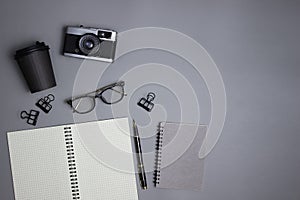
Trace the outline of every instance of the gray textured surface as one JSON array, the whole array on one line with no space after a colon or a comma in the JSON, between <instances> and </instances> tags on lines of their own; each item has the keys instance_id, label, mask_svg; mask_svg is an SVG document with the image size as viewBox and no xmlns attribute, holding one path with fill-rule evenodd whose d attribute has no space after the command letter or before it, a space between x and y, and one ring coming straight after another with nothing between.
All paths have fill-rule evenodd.
<instances>
[{"instance_id":1,"label":"gray textured surface","mask_svg":"<svg viewBox=\"0 0 300 200\"><path fill-rule=\"evenodd\" d=\"M160 172L156 175L158 175L156 184L158 188L185 189L192 190L200 190L202 185L204 166L204 160L199 158L199 150L202 144L206 134L207 128L206 126L196 126L192 124L164 123L161 133L161 138L160 142L161 146L160 155L161 162L160 163ZM193 143L189 145L185 144L190 142L193 141ZM188 146L190 147L186 150L184 149ZM172 145L174 143L177 145ZM179 159L177 157L180 155Z\"/></svg>"},{"instance_id":2,"label":"gray textured surface","mask_svg":"<svg viewBox=\"0 0 300 200\"><path fill-rule=\"evenodd\" d=\"M1 1L0 14L1 35L0 46L1 101L0 142L0 198L7 200L13 199L13 191L7 145L6 132L10 130L26 129L31 128L18 118L20 110L32 108L37 99L51 92L56 95L55 108L49 115L42 114L38 123L38 127L69 123L75 120L64 103L64 99L71 96L74 80L81 63L81 60L61 56L61 49L64 25L82 24L91 26L113 28L121 32L132 28L152 26L168 28L182 32L193 38L205 47L218 66L224 79L228 102L226 123L219 142L213 151L206 159L203 190L198 192L156 189L152 187L146 191L139 191L140 200L154 199L223 200L263 200L268 199L279 200L283 199L296 200L300 199L300 156L299 152L300 132L299 120L300 116L300 70L299 65L300 1L269 0L265 1L256 0L240 1L236 0L188 1L171 0L162 2L157 0L147 1L98 1L94 0L84 1L44 1L30 0L24 1ZM12 57L16 49L37 40L41 40L50 45L52 58L58 86L53 89L33 95L29 93L21 73ZM201 121L206 124L209 119L209 109L207 109L207 93L199 77L195 76L188 65L175 56L153 50L146 50L132 53L123 57L114 64L102 82L110 82L120 75L120 68L125 72L133 66L150 62L165 63L176 68L181 68L181 72L188 78L197 91L198 97L204 101L200 106L203 117ZM130 113L139 118L138 123L146 125L150 121L148 115L144 115L134 106L135 100L148 89L142 87L133 95ZM166 107L169 120L176 121L179 111L168 107L168 99L162 98L157 101ZM99 103L97 107L98 119L111 118L110 109ZM155 141L150 132L144 131L149 137L143 140L143 149L151 152ZM173 95L171 91L164 88L157 88L158 93ZM145 162L149 169L153 165L150 159ZM179 102L174 101L171 105L175 105ZM150 172L147 179L151 179Z\"/></svg>"}]
</instances>

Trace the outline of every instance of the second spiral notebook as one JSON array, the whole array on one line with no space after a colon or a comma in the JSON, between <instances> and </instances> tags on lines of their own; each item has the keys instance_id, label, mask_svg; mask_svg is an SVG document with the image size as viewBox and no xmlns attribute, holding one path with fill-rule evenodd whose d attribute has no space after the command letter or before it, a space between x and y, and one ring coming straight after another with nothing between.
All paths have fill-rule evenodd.
<instances>
[{"instance_id":1,"label":"second spiral notebook","mask_svg":"<svg viewBox=\"0 0 300 200\"><path fill-rule=\"evenodd\" d=\"M127 118L122 118L108 120L65 125L45 128L12 132L7 133L15 196L15 200L57 200L76 200L80 199L89 200L96 200L100 199L113 200L119 199L128 200L138 200L132 149L131 145L130 132Z\"/></svg>"},{"instance_id":2,"label":"second spiral notebook","mask_svg":"<svg viewBox=\"0 0 300 200\"><path fill-rule=\"evenodd\" d=\"M157 148L156 167L154 175L154 180L156 188L182 189L189 190L199 190L201 189L204 166L204 160L199 158L199 152L205 137L207 128L205 125L189 124L165 122L160 122L157 138Z\"/></svg>"}]
</instances>

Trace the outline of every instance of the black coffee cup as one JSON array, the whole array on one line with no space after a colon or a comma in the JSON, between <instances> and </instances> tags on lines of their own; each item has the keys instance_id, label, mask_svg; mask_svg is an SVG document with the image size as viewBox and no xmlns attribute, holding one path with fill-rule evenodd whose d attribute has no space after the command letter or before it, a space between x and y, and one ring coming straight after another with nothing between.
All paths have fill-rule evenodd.
<instances>
[{"instance_id":1,"label":"black coffee cup","mask_svg":"<svg viewBox=\"0 0 300 200\"><path fill-rule=\"evenodd\" d=\"M43 42L36 42L36 44L16 51L15 59L16 59L19 66L25 78L31 92L33 93L44 90L56 86L56 83L52 66L51 59L49 53L49 47Z\"/></svg>"}]
</instances>

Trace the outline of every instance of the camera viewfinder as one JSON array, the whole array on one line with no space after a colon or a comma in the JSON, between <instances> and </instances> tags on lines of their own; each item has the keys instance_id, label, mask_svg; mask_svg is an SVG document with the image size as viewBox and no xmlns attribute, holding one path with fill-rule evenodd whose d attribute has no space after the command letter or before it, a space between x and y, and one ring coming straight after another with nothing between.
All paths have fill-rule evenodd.
<instances>
[{"instance_id":1,"label":"camera viewfinder","mask_svg":"<svg viewBox=\"0 0 300 200\"><path fill-rule=\"evenodd\" d=\"M110 39L112 34L111 32L102 31L98 31L98 36L102 38Z\"/></svg>"}]
</instances>

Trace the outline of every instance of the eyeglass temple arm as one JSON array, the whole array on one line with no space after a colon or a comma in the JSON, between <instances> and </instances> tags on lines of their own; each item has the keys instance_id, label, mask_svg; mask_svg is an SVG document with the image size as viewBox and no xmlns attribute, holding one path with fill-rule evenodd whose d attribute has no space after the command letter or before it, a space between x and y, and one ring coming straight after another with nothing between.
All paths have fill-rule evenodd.
<instances>
[{"instance_id":1,"label":"eyeglass temple arm","mask_svg":"<svg viewBox=\"0 0 300 200\"><path fill-rule=\"evenodd\" d=\"M122 94L126 96L127 94L122 91L119 91L112 88L108 88L118 93Z\"/></svg>"},{"instance_id":2,"label":"eyeglass temple arm","mask_svg":"<svg viewBox=\"0 0 300 200\"><path fill-rule=\"evenodd\" d=\"M87 93L89 94L102 91L108 89L110 89L117 92L125 95L128 95L123 92L119 91L113 89L112 87L120 85L120 86L124 86L124 81L118 81L120 82L113 83L106 86L102 87L98 89L93 92Z\"/></svg>"},{"instance_id":3,"label":"eyeglass temple arm","mask_svg":"<svg viewBox=\"0 0 300 200\"><path fill-rule=\"evenodd\" d=\"M125 97L127 94L121 91L113 90L115 89L111 88L117 85L124 85L124 82L122 81L114 83L113 83L109 85L102 87L92 92L87 93L84 95L77 97L77 98L86 96L87 95L100 92L101 91L108 89L110 89L121 94L124 94ZM68 100L67 102L72 108L72 99L70 100Z\"/></svg>"}]
</instances>

